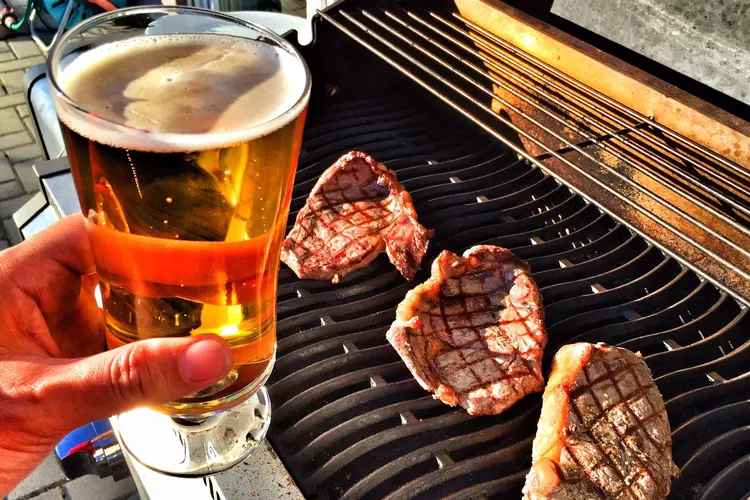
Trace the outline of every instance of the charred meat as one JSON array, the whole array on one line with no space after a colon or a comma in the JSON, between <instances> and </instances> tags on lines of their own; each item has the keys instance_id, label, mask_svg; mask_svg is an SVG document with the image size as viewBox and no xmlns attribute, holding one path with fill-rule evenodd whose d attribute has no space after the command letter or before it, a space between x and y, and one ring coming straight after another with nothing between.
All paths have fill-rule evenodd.
<instances>
[{"instance_id":1,"label":"charred meat","mask_svg":"<svg viewBox=\"0 0 750 500\"><path fill-rule=\"evenodd\" d=\"M418 271L432 233L419 223L410 195L397 180L396 174L365 153L351 152L343 156L323 173L297 216L295 224L282 246L281 259L301 278L338 281L342 277L359 268L365 267L384 250L391 261L406 279L412 279Z\"/></svg>"},{"instance_id":2,"label":"charred meat","mask_svg":"<svg viewBox=\"0 0 750 500\"><path fill-rule=\"evenodd\" d=\"M432 264L432 277L408 293L397 309L397 318L386 336L422 387L434 393L434 397L452 406L459 404L473 415L499 414L529 393L541 391L544 384L541 372L541 358L547 338L544 328L542 303L538 288L530 276L528 266L509 250L494 246L474 246L460 257L448 251L442 252Z\"/></svg>"},{"instance_id":3,"label":"charred meat","mask_svg":"<svg viewBox=\"0 0 750 500\"><path fill-rule=\"evenodd\" d=\"M524 490L526 500L581 500L608 499L631 500L665 499L670 490L671 478L678 473L671 456L671 434L664 403L648 368L641 357L625 349L598 344L579 343L562 347L555 356L549 381L544 392L542 412L533 446L533 464L527 478Z\"/></svg>"}]
</instances>

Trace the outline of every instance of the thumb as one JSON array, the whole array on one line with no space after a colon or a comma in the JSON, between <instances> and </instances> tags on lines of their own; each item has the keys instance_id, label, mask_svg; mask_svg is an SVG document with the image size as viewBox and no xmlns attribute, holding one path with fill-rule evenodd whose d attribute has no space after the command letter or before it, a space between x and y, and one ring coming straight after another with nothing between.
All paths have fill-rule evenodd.
<instances>
[{"instance_id":1,"label":"thumb","mask_svg":"<svg viewBox=\"0 0 750 500\"><path fill-rule=\"evenodd\" d=\"M65 362L52 368L50 374L54 379L53 386L61 423L69 429L118 414L138 406L155 405L174 400L209 386L223 378L232 367L232 355L228 344L217 335L200 335L188 337L152 339L135 342L91 357Z\"/></svg>"}]
</instances>

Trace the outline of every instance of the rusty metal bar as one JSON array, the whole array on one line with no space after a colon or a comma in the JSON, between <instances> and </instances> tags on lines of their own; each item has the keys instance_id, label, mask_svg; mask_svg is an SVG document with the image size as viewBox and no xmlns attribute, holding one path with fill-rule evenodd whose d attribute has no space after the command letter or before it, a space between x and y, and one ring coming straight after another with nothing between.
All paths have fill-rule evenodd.
<instances>
[{"instance_id":1,"label":"rusty metal bar","mask_svg":"<svg viewBox=\"0 0 750 500\"><path fill-rule=\"evenodd\" d=\"M588 125L601 129L607 134L616 134L615 130L601 122L593 121L594 115L586 115L557 98L523 75L523 67L509 57L490 45L477 39L453 24L437 16L433 16L455 31L461 34L499 58L520 73L517 75L499 65L492 60L410 12L406 13L436 33L460 47L479 59L503 76L509 79L519 88L543 96L545 100L564 109L566 113L579 119ZM637 151L655 163L685 180L699 184L702 189L741 212L750 215L750 208L741 205L725 195L701 183L700 179L657 157L654 153L621 135L615 135L614 139ZM603 115L623 129L633 129L639 126L630 124L601 108L582 100L567 89L545 79L543 75L535 75L546 84L577 102ZM706 174L716 176L744 195L750 197L750 191L735 183L721 172L709 170L698 162L697 168ZM679 152L661 143L658 139L643 132L634 131L635 135L647 139L650 144L665 152L679 157ZM651 125L651 121L647 120L638 123L646 123ZM573 128L572 124L566 122L566 127ZM494 83L501 85L497 79L493 79ZM484 72L485 77L494 78Z\"/></svg>"},{"instance_id":2,"label":"rusty metal bar","mask_svg":"<svg viewBox=\"0 0 750 500\"><path fill-rule=\"evenodd\" d=\"M690 139L685 137L662 125L653 119L642 114L624 105L593 88L567 75L563 72L530 54L523 51L457 13L451 14L470 27L514 54L554 75L585 94L595 97L636 120L649 122L652 126L677 142L694 149L715 161L743 176L748 177L750 173L741 166L719 155L707 148ZM672 151L684 160L698 166L695 161L683 155L677 149ZM430 13L434 17L442 19L436 13Z\"/></svg>"}]
</instances>

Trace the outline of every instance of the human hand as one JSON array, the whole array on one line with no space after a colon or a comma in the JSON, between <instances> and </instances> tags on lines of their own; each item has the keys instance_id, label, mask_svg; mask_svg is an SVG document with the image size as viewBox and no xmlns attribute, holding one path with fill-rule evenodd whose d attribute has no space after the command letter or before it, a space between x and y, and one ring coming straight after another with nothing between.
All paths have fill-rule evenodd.
<instances>
[{"instance_id":1,"label":"human hand","mask_svg":"<svg viewBox=\"0 0 750 500\"><path fill-rule=\"evenodd\" d=\"M232 363L231 352L225 341L213 335L143 340L104 353L104 327L101 312L95 303L94 294L97 278L83 219L80 215L68 217L22 244L0 252L0 498L4 497L44 459L64 436L77 427L143 405L154 405L176 399L215 383L229 372Z\"/></svg>"}]
</instances>

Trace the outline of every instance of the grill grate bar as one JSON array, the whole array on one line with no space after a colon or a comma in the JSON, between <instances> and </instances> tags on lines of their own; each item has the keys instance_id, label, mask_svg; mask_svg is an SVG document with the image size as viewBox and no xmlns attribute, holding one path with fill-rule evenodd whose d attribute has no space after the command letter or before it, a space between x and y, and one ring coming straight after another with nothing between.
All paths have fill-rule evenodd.
<instances>
[{"instance_id":1,"label":"grill grate bar","mask_svg":"<svg viewBox=\"0 0 750 500\"><path fill-rule=\"evenodd\" d=\"M747 256L750 256L750 251L723 235L657 194L650 191L590 154L580 147L549 128L507 101L456 69L451 65L402 35L385 23L363 10L363 15L436 62L447 68L453 73L474 86L492 98L502 103L553 137L614 175L622 181L688 220L721 241ZM476 105L564 163L583 172L579 167L556 151L532 136L506 119L497 114L489 107L472 98L468 93L448 81L425 65L368 28L346 12L342 11L343 16L399 54L464 97L471 100ZM750 236L750 229L744 227L702 202L685 191L680 189L681 194L714 215L721 218ZM658 182L658 178L638 165L630 163L637 169ZM690 237L689 241L706 252L711 251ZM735 272L750 280L750 274L736 267ZM675 228L673 232L685 239L689 238ZM669 225L664 221L660 221L662 226Z\"/></svg>"},{"instance_id":2,"label":"grill grate bar","mask_svg":"<svg viewBox=\"0 0 750 500\"><path fill-rule=\"evenodd\" d=\"M564 86L560 85L533 65L525 65L478 36L473 32L462 29L433 12L431 16L447 27L480 46L519 73L514 74L483 55L474 53L474 55L524 89L532 90L557 106L563 107L575 117L582 120L591 117L572 108L563 101L543 89L546 86L555 90L578 105L602 115L620 127L629 127L628 123L614 113L607 111L607 102L593 103L582 98ZM640 127L634 127L633 132L646 142L653 148L672 155L683 161L691 164L697 169L710 176L716 176L733 187L746 196L750 196L750 191L736 184L732 179L720 171L708 169L706 166L687 156L677 149L668 147L656 137L639 130ZM469 26L490 39L492 34L468 21ZM499 39L498 43L509 52L516 55L517 49L511 50L512 46ZM652 126L655 120L644 117L636 123L645 123ZM750 176L741 166L736 173L746 177ZM634 142L620 139L632 147L638 147ZM423 23L421 18L410 13L409 16ZM539 66L546 70L545 63L540 61ZM637 150L644 154L649 152L641 148ZM539 82L535 83L530 76L537 78ZM660 164L664 162L657 160Z\"/></svg>"},{"instance_id":3,"label":"grill grate bar","mask_svg":"<svg viewBox=\"0 0 750 500\"><path fill-rule=\"evenodd\" d=\"M393 13L386 11L385 15L389 17L482 76L564 126L573 130L587 139L575 147L564 148L581 152L580 147L592 144L618 158L658 182L662 182L639 161L626 157L615 148L608 145L605 139L613 139L623 143L674 174L689 182L701 182L699 178L663 160L647 149L628 138L627 133L635 133L649 123L645 121L632 125L627 123L612 114L610 118L621 128L610 127L603 122L597 121L595 115L585 115L563 101L556 98L541 87L519 77L493 62L490 59L411 12L406 12L410 17L456 45L501 73L528 92L532 91L579 119L587 125L601 130L600 134L591 134L562 115L551 111L501 80L490 75L480 67L468 61L459 54L442 45L397 17ZM750 229L736 222L721 212L706 204L678 186L674 187L685 197L744 233L750 236ZM734 209L750 216L750 207L744 206L728 196L704 184L702 188ZM520 110L473 80L465 79L470 83L547 131L547 127L539 124ZM475 43L483 45L510 64L514 62L507 56L480 41L472 39ZM750 191L739 185L734 185L735 189L749 197ZM461 77L464 77L449 64L442 61L439 62ZM468 37L468 33L446 21L452 28ZM386 28L384 23L363 12L364 15ZM643 134L653 145L658 143L651 136ZM586 156L601 165L602 161ZM712 171L713 175L723 176L723 174ZM732 182L728 178L722 177L726 182ZM415 48L422 50L414 44Z\"/></svg>"},{"instance_id":4,"label":"grill grate bar","mask_svg":"<svg viewBox=\"0 0 750 500\"><path fill-rule=\"evenodd\" d=\"M375 448L385 444L394 442L427 430L439 431L443 427L448 427L469 421L472 417L465 413L452 412L437 418L439 424L432 419L406 424L384 431L359 442L357 447L350 447L335 456L312 474L309 480L314 484L319 484L335 472ZM431 447L425 447L413 453L432 456L435 449L444 449L452 443L446 442L440 442ZM378 474L385 475L384 470L390 468L394 473L403 467L399 460L394 461L378 470ZM462 439L455 438L455 444L466 442Z\"/></svg>"},{"instance_id":5,"label":"grill grate bar","mask_svg":"<svg viewBox=\"0 0 750 500\"><path fill-rule=\"evenodd\" d=\"M341 9L339 13L358 28L382 43L398 55L409 61L474 104L490 114L499 121L549 153L586 178L650 220L699 249L739 275L750 280L750 274L704 246L693 238L684 234L677 228L642 207L580 167L525 132L508 120L494 112L465 91L403 51ZM560 182L565 183L557 173L551 171L543 164L523 149L440 91L435 88L422 78L339 22L327 13L318 11L322 17L355 41L377 55L409 78L507 146L520 156L554 177ZM724 284L716 281L675 253L664 249L669 254L728 292L733 293ZM628 226L627 222L579 190L569 187L620 222ZM650 195L657 201L667 202L654 194ZM747 250L739 248L747 255ZM733 247L738 245L731 241ZM649 239L654 244L659 244Z\"/></svg>"},{"instance_id":6,"label":"grill grate bar","mask_svg":"<svg viewBox=\"0 0 750 500\"><path fill-rule=\"evenodd\" d=\"M450 454L470 448L474 445L497 439L501 440L531 427L535 424L539 408L538 404L531 405L525 402L523 410L508 420L479 430L473 430L471 425L466 425L467 434L453 437L424 446L405 455L395 458L358 482L347 493L346 498L361 498L368 493L372 494L372 489L391 477L419 462L434 460L436 456L448 456L453 463L441 469L456 474L471 468L471 460L486 460L497 463L498 459L509 462L515 469L513 473L527 465L518 459L530 452L532 437L526 437L522 440L502 447L494 453L483 454L476 458L465 460L456 460ZM470 424L473 417L462 418L460 413L453 412L439 417L401 426L388 432L386 436L378 436L379 440L387 439L393 443L421 429L429 431L439 432L441 427L463 423ZM448 476L437 477L426 474L416 481L425 485L447 479ZM400 498L414 498L405 494L405 490L414 486L413 481L394 492ZM346 457L349 461L355 457Z\"/></svg>"},{"instance_id":7,"label":"grill grate bar","mask_svg":"<svg viewBox=\"0 0 750 500\"><path fill-rule=\"evenodd\" d=\"M524 470L515 474L499 479L478 484L464 489L454 494L445 497L445 500L474 500L478 498L506 498L506 494L512 494L511 492L520 490L524 483L528 470ZM502 494L505 496L489 496L491 495L499 495Z\"/></svg>"},{"instance_id":8,"label":"grill grate bar","mask_svg":"<svg viewBox=\"0 0 750 500\"><path fill-rule=\"evenodd\" d=\"M580 91L601 101L638 121L645 121L672 139L688 147L698 151L742 176L749 177L750 175L743 167L731 161L690 139L662 125L653 119L642 114L624 105L595 89L567 75L563 72L530 54L519 49L457 13L452 13L453 17L457 18L476 31L482 34L515 55L549 72ZM671 151L683 160L700 167L693 159L675 149ZM440 18L436 13L430 13L431 17Z\"/></svg>"},{"instance_id":9,"label":"grill grate bar","mask_svg":"<svg viewBox=\"0 0 750 500\"><path fill-rule=\"evenodd\" d=\"M426 498L421 494L426 489L459 476L481 469L492 468L497 471L510 467L515 474L518 468L516 461L518 456L531 452L532 438L528 438L518 442L511 444L505 448L494 453L484 455L463 461L458 464L452 464L447 467L442 467L438 470L423 476L409 483L397 491L388 496L383 500L398 500L404 498Z\"/></svg>"}]
</instances>

